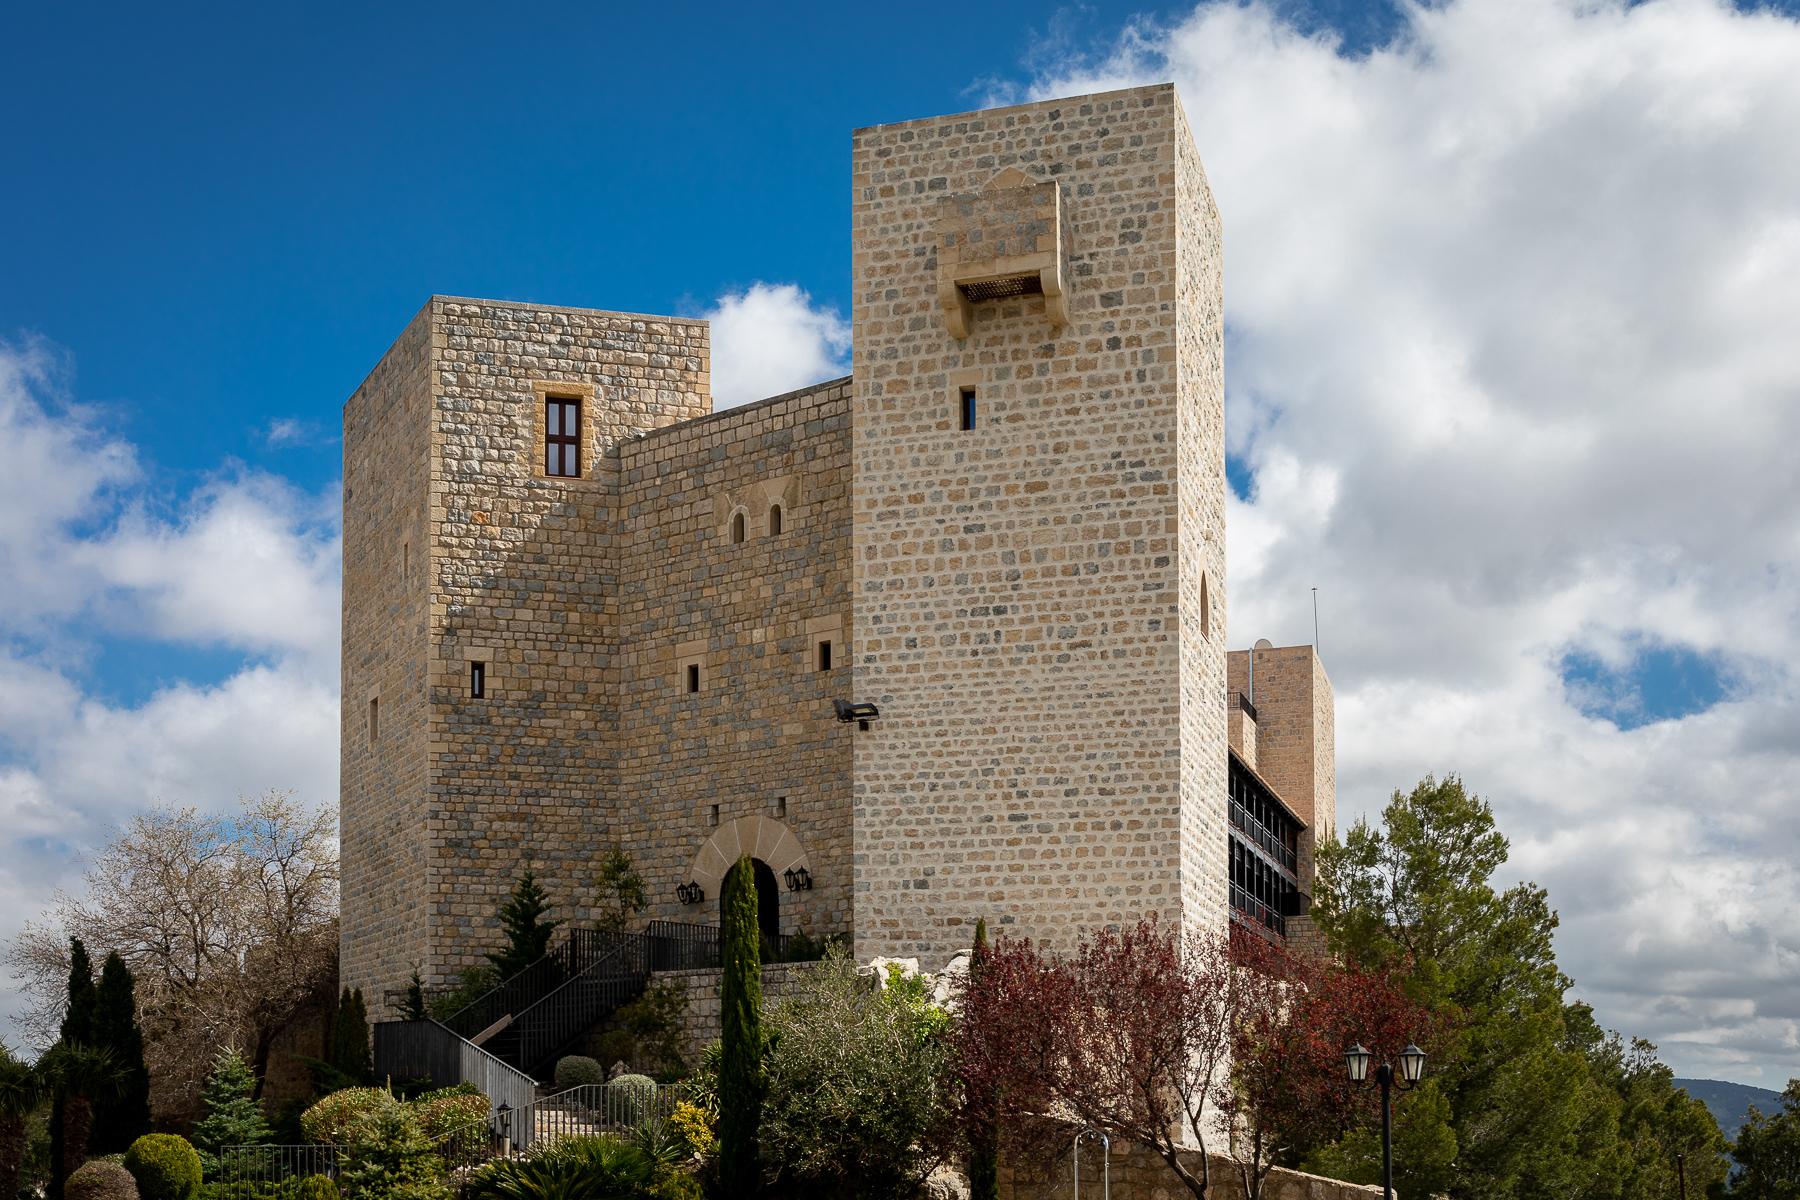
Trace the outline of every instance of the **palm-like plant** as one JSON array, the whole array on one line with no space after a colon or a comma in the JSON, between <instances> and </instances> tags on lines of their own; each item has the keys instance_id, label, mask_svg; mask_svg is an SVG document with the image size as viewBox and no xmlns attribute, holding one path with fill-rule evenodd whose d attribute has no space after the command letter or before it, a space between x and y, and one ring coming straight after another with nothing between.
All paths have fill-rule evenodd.
<instances>
[{"instance_id":1,"label":"palm-like plant","mask_svg":"<svg viewBox=\"0 0 1800 1200\"><path fill-rule=\"evenodd\" d=\"M92 1131L94 1101L113 1099L119 1095L125 1082L126 1070L109 1050L74 1042L61 1042L46 1053L39 1064L39 1070L63 1102L62 1172L65 1178L85 1161Z\"/></svg>"},{"instance_id":2,"label":"palm-like plant","mask_svg":"<svg viewBox=\"0 0 1800 1200\"><path fill-rule=\"evenodd\" d=\"M34 1069L0 1047L0 1199L18 1196L20 1179L27 1144L26 1131L28 1120L43 1098L42 1080Z\"/></svg>"}]
</instances>

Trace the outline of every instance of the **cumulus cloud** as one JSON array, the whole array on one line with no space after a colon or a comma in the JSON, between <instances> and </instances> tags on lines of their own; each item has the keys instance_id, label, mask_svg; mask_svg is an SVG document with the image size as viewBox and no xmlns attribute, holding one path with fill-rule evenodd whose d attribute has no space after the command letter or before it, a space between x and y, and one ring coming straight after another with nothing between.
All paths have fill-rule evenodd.
<instances>
[{"instance_id":1,"label":"cumulus cloud","mask_svg":"<svg viewBox=\"0 0 1800 1200\"><path fill-rule=\"evenodd\" d=\"M134 446L102 436L95 413L67 397L67 365L53 346L37 341L0 345L0 577L7 581L6 603L0 607L0 939L9 939L57 888L79 884L81 856L105 842L112 826L159 799L228 811L238 796L284 786L315 802L330 802L336 793L338 544L336 488L316 496L254 471L233 468L178 498L155 494L145 485ZM170 681L135 703L107 699L103 685L108 642L214 648L227 654L222 678ZM0 1020L17 1012L17 994L0 989Z\"/></svg>"},{"instance_id":2,"label":"cumulus cloud","mask_svg":"<svg viewBox=\"0 0 1800 1200\"><path fill-rule=\"evenodd\" d=\"M740 292L726 292L704 316L711 324L714 407L720 409L742 405L849 373L851 333L848 322L832 308L813 304L810 294L796 285L758 282Z\"/></svg>"},{"instance_id":3,"label":"cumulus cloud","mask_svg":"<svg viewBox=\"0 0 1800 1200\"><path fill-rule=\"evenodd\" d=\"M1048 98L1170 78L1176 82L1226 223L1229 447L1254 480L1228 514L1233 641L1311 639L1311 586L1320 587L1323 653L1337 689L1341 812L1366 813L1428 771L1458 770L1494 802L1520 873L1546 884L1562 914L1561 959L1607 1023L1656 1040L1677 1071L1777 1086L1800 1070L1799 840L1800 688L1787 665L1800 659L1800 467L1800 369L1791 322L1800 305L1799 22L1705 0L1456 0L1404 9L1400 33L1365 56L1296 30L1269 4L1204 4L1171 25L1135 24L1095 58L1049 62L1017 95ZM1621 692L1656 688L1657 657L1718 676L1672 713Z\"/></svg>"}]
</instances>

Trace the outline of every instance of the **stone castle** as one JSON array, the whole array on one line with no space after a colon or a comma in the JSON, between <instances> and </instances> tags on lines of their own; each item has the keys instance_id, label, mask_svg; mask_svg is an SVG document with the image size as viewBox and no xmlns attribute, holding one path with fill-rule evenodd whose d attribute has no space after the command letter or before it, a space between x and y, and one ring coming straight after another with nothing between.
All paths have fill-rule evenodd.
<instances>
[{"instance_id":1,"label":"stone castle","mask_svg":"<svg viewBox=\"0 0 1800 1200\"><path fill-rule=\"evenodd\" d=\"M1082 930L1152 912L1196 930L1240 920L1277 937L1304 923L1312 843L1335 819L1332 689L1311 646L1226 651L1222 269L1220 220L1175 90L1164 85L861 129L852 140L853 369L850 377L713 413L708 328L698 320L433 296L345 405L342 793L343 982L379 997L418 971L436 986L497 945L494 912L522 868L534 868L567 918L592 915L599 858L614 845L628 850L647 884L650 917L715 924L721 876L741 854L756 860L763 921L772 932L851 935L858 958L900 953L938 963L969 943L975 920L1065 946Z\"/></svg>"}]
</instances>

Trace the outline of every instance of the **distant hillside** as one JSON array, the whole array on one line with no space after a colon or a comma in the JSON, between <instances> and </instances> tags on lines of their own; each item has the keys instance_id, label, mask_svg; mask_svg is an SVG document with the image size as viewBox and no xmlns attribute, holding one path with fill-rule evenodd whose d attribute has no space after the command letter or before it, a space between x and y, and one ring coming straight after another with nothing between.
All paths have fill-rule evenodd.
<instances>
[{"instance_id":1,"label":"distant hillside","mask_svg":"<svg viewBox=\"0 0 1800 1200\"><path fill-rule=\"evenodd\" d=\"M1738 1131L1747 1118L1749 1108L1753 1105L1765 1114L1775 1113L1781 1109L1781 1096L1779 1092L1763 1088L1723 1081L1676 1079L1674 1083L1707 1106L1727 1138L1735 1141Z\"/></svg>"}]
</instances>

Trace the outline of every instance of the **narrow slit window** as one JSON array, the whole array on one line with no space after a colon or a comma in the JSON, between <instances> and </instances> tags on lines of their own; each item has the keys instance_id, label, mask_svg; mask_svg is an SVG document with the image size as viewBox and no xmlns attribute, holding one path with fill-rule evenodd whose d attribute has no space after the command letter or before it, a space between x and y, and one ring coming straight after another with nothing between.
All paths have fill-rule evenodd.
<instances>
[{"instance_id":1,"label":"narrow slit window","mask_svg":"<svg viewBox=\"0 0 1800 1200\"><path fill-rule=\"evenodd\" d=\"M833 643L829 640L823 640L818 643L817 652L817 669L822 672L831 671L833 664Z\"/></svg>"},{"instance_id":2,"label":"narrow slit window","mask_svg":"<svg viewBox=\"0 0 1800 1200\"><path fill-rule=\"evenodd\" d=\"M686 666L685 673L685 690L689 693L698 693L701 689L701 666L697 663L691 663Z\"/></svg>"},{"instance_id":3,"label":"narrow slit window","mask_svg":"<svg viewBox=\"0 0 1800 1200\"><path fill-rule=\"evenodd\" d=\"M775 806L775 816L778 818L785 818L787 814L787 797L781 796L776 799Z\"/></svg>"},{"instance_id":4,"label":"narrow slit window","mask_svg":"<svg viewBox=\"0 0 1800 1200\"><path fill-rule=\"evenodd\" d=\"M1201 582L1199 602L1200 615L1200 630L1202 638L1210 638L1210 601L1208 580L1207 575L1203 572Z\"/></svg>"},{"instance_id":5,"label":"narrow slit window","mask_svg":"<svg viewBox=\"0 0 1800 1200\"><path fill-rule=\"evenodd\" d=\"M959 392L960 428L965 431L972 430L976 427L977 413L977 390L972 387L962 387Z\"/></svg>"},{"instance_id":6,"label":"narrow slit window","mask_svg":"<svg viewBox=\"0 0 1800 1200\"><path fill-rule=\"evenodd\" d=\"M709 824L716 827L720 822L720 806L716 804L710 806L709 819Z\"/></svg>"},{"instance_id":7,"label":"narrow slit window","mask_svg":"<svg viewBox=\"0 0 1800 1200\"><path fill-rule=\"evenodd\" d=\"M472 698L480 699L485 697L485 676L486 670L485 663L480 661L471 661L470 666L470 694Z\"/></svg>"},{"instance_id":8,"label":"narrow slit window","mask_svg":"<svg viewBox=\"0 0 1800 1200\"><path fill-rule=\"evenodd\" d=\"M579 397L546 397L545 408L545 475L555 477L578 477L580 473L580 441L581 419Z\"/></svg>"},{"instance_id":9,"label":"narrow slit window","mask_svg":"<svg viewBox=\"0 0 1800 1200\"><path fill-rule=\"evenodd\" d=\"M410 583L411 579L410 558L410 542L403 542L402 549L402 578L404 583Z\"/></svg>"},{"instance_id":10,"label":"narrow slit window","mask_svg":"<svg viewBox=\"0 0 1800 1200\"><path fill-rule=\"evenodd\" d=\"M733 515L731 526L731 540L734 544L746 541L746 525L745 514L741 511Z\"/></svg>"},{"instance_id":11,"label":"narrow slit window","mask_svg":"<svg viewBox=\"0 0 1800 1200\"><path fill-rule=\"evenodd\" d=\"M783 512L781 506L777 504L770 507L768 526L770 536L777 536L781 534L783 529Z\"/></svg>"},{"instance_id":12,"label":"narrow slit window","mask_svg":"<svg viewBox=\"0 0 1800 1200\"><path fill-rule=\"evenodd\" d=\"M368 738L371 746L379 740L379 699L371 698L368 703Z\"/></svg>"}]
</instances>

